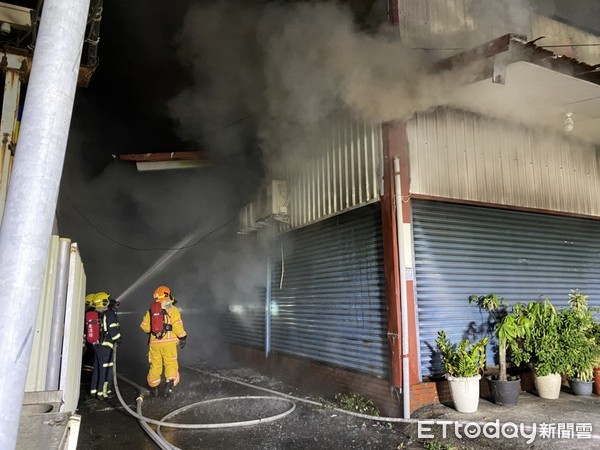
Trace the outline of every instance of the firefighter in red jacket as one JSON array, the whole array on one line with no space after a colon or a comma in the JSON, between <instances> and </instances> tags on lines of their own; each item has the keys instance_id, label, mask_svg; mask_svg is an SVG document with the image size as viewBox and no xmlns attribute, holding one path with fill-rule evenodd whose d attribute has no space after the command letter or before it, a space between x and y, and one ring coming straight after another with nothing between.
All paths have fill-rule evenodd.
<instances>
[{"instance_id":1,"label":"firefighter in red jacket","mask_svg":"<svg viewBox=\"0 0 600 450\"><path fill-rule=\"evenodd\" d=\"M164 397L169 397L173 389L180 381L178 366L178 348L183 349L186 343L186 334L179 310L175 305L176 301L171 294L171 290L166 286L159 286L154 292L154 300L153 305L146 313L140 326L143 331L149 335L149 371L147 377L147 383L151 389L152 395L157 396L163 370L166 382Z\"/></svg>"},{"instance_id":2,"label":"firefighter in red jacket","mask_svg":"<svg viewBox=\"0 0 600 450\"><path fill-rule=\"evenodd\" d=\"M113 353L115 345L119 345L121 341L120 326L118 319L117 310L118 303L110 297L110 293L100 292L94 296L93 303L94 309L98 312L99 326L99 339L94 345L95 358L90 390L91 395L96 397L100 400L104 400L112 396L113 380Z\"/></svg>"}]
</instances>

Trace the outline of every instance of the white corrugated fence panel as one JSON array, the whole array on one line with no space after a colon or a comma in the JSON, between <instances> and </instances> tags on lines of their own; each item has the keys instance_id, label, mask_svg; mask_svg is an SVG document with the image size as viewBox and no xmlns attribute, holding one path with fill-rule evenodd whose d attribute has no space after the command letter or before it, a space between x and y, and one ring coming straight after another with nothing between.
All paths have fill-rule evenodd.
<instances>
[{"instance_id":1,"label":"white corrugated fence panel","mask_svg":"<svg viewBox=\"0 0 600 450\"><path fill-rule=\"evenodd\" d=\"M80 386L82 359L86 280L84 268L80 255L77 244L73 243L71 247L68 282L64 334L62 352L60 383L59 389L63 392L64 403L61 409L62 413L76 410L80 392Z\"/></svg>"}]
</instances>

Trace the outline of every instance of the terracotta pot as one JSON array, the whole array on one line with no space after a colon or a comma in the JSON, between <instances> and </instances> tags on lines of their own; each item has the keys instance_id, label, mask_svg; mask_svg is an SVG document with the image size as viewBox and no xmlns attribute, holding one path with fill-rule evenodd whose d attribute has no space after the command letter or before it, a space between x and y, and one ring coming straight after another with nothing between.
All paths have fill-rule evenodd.
<instances>
[{"instance_id":1,"label":"terracotta pot","mask_svg":"<svg viewBox=\"0 0 600 450\"><path fill-rule=\"evenodd\" d=\"M600 395L600 367L597 367L593 369L594 379L593 389L593 393L597 395Z\"/></svg>"}]
</instances>

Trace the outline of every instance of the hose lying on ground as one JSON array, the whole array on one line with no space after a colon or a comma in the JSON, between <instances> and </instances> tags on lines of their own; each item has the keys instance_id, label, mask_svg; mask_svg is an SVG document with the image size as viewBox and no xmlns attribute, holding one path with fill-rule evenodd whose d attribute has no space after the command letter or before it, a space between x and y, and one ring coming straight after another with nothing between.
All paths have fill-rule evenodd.
<instances>
[{"instance_id":1,"label":"hose lying on ground","mask_svg":"<svg viewBox=\"0 0 600 450\"><path fill-rule=\"evenodd\" d=\"M359 413L339 408L333 408L318 402L301 398L286 394L281 393L267 388L260 387L228 377L216 374L200 369L188 366L183 366L190 370L218 378L222 380L233 382L238 384L256 389L292 400L317 406L348 415L374 421L412 424L416 424L422 421L426 421L428 425L440 425L447 426L449 422L464 425L470 424L485 425L489 424L489 422L471 420L459 420L415 418L405 418L376 416ZM600 440L600 434L590 434L591 439ZM534 430L534 427L522 425L524 429L530 432Z\"/></svg>"},{"instance_id":2,"label":"hose lying on ground","mask_svg":"<svg viewBox=\"0 0 600 450\"><path fill-rule=\"evenodd\" d=\"M137 408L137 413L130 409L123 399L118 388L116 355L118 349L115 347L113 362L114 366L113 376L116 394L121 404L129 414L137 418L144 429L154 441L160 441L160 449L171 450L180 450L166 441L160 432L160 427L167 427L187 429L204 429L246 426L270 422L280 419L292 413L296 407L294 401L300 402L348 415L368 420L383 422L397 423L416 424L424 420L430 425L448 425L448 422L465 425L472 424L485 425L490 422L467 420L421 419L376 416L359 413L339 408L332 408L322 403L282 393L269 389L257 386L231 378L223 376L189 366L183 366L190 370L272 394L273 396L254 397L250 396L207 400L194 403L183 407L166 415L160 420L156 420L145 417L142 413L143 392L148 391L141 387L121 376L118 377L138 388L140 395L136 398ZM232 399L285 399L293 405L289 410L274 416L241 422L206 424L186 424L166 422L167 419L185 410L199 405ZM158 433L154 432L147 424L154 424L158 426ZM600 440L600 434L591 434L591 439ZM534 431L531 426L523 426L528 431Z\"/></svg>"},{"instance_id":3,"label":"hose lying on ground","mask_svg":"<svg viewBox=\"0 0 600 450\"><path fill-rule=\"evenodd\" d=\"M116 396L123 407L129 414L138 419L142 427L149 435L152 440L163 450L178 450L173 445L166 441L160 433L160 427L165 427L187 429L208 429L232 427L247 426L271 422L282 418L292 413L296 407L295 403L288 399L284 399L279 396L248 396L206 400L191 404L170 413L161 420L155 420L144 416L142 410L143 396L147 390L121 375L117 376L117 346L115 346L113 357L113 380ZM189 409L195 406L227 400L241 400L243 399L254 399L286 401L292 405L289 409L279 414L273 416L245 421L237 422L202 424L185 424L164 421L167 417L171 417L185 409ZM118 387L118 378L137 388L140 395L136 398L137 412L132 410L125 402ZM153 424L158 426L158 434L147 424Z\"/></svg>"}]
</instances>

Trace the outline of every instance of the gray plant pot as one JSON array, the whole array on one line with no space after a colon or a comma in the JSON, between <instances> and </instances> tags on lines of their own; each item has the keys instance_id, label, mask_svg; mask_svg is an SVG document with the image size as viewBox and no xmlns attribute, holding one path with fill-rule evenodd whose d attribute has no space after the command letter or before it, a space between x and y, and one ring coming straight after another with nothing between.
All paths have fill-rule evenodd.
<instances>
[{"instance_id":1,"label":"gray plant pot","mask_svg":"<svg viewBox=\"0 0 600 450\"><path fill-rule=\"evenodd\" d=\"M576 379L569 379L569 383L573 394L581 396L591 396L593 389L593 381L583 381Z\"/></svg>"},{"instance_id":2,"label":"gray plant pot","mask_svg":"<svg viewBox=\"0 0 600 450\"><path fill-rule=\"evenodd\" d=\"M521 383L520 379L509 381L504 381L496 380L491 377L487 377L492 397L495 404L508 407L517 405L520 392L521 392Z\"/></svg>"}]
</instances>

